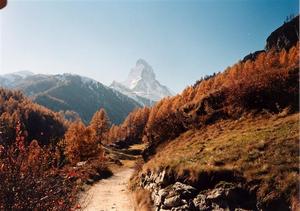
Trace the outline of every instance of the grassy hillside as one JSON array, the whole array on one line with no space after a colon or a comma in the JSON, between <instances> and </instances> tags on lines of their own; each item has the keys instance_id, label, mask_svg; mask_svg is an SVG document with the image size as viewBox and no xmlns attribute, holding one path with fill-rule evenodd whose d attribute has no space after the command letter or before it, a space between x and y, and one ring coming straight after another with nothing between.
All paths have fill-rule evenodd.
<instances>
[{"instance_id":1,"label":"grassy hillside","mask_svg":"<svg viewBox=\"0 0 300 211\"><path fill-rule=\"evenodd\" d=\"M199 129L188 130L172 141L160 146L152 159L144 165L141 172L154 171L165 168L169 170L169 174L174 174L178 181L187 181L194 186L202 188L212 187L220 180L244 180L245 188L256 193L258 200L263 204L268 207L278 206L278 201L290 201L293 197L296 198L298 193L299 171L298 165L299 157L299 113L288 115L284 111L278 115L263 114L265 115L255 115L249 114L240 119L235 121L229 120L223 120L215 124Z\"/></svg>"}]
</instances>

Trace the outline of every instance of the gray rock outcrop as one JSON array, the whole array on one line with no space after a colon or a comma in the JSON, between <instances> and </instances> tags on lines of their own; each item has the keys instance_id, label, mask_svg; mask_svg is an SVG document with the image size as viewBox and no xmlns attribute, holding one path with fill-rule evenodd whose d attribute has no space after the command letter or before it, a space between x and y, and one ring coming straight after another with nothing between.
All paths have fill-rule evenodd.
<instances>
[{"instance_id":1,"label":"gray rock outcrop","mask_svg":"<svg viewBox=\"0 0 300 211\"><path fill-rule=\"evenodd\" d=\"M159 172L147 172L146 174L142 174L140 182L141 187L150 191L152 200L156 211L208 211L212 210L217 211L245 211L256 210L256 203L255 199L251 198L247 191L242 188L240 184L229 183L222 181L210 189L200 190L188 184L177 181L176 182L168 175L166 169Z\"/></svg>"}]
</instances>

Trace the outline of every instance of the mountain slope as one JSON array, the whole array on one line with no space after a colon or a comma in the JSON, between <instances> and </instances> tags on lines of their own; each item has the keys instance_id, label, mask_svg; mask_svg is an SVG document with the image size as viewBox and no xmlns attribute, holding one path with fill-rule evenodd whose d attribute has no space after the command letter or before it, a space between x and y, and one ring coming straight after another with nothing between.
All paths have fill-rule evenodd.
<instances>
[{"instance_id":1,"label":"mountain slope","mask_svg":"<svg viewBox=\"0 0 300 211\"><path fill-rule=\"evenodd\" d=\"M0 145L7 146L14 143L18 134L17 129L25 131L23 135L26 139L26 144L33 140L38 140L40 145L56 144L60 140L62 139L67 127L63 118L57 113L50 110L31 101L20 92L7 89L0 88ZM20 124L19 127L21 128L17 128L18 124Z\"/></svg>"},{"instance_id":2,"label":"mountain slope","mask_svg":"<svg viewBox=\"0 0 300 211\"><path fill-rule=\"evenodd\" d=\"M164 187L172 186L175 182L191 185L196 188L196 195L185 200L192 200L197 208L205 207L209 210L222 210L231 207L227 210L235 210L234 207L253 211L257 210L270 211L288 211L293 205L298 194L298 183L299 175L298 171L299 143L299 113L289 115L266 115L248 116L237 121L228 120L220 121L216 124L204 126L200 129L189 130L173 140L159 147L156 154L144 165L137 183L143 187L155 193L168 191ZM171 197L159 198L157 194L153 194L155 201L160 202L157 206L163 207ZM162 189L158 188L159 184L151 181L157 180L155 174L163 181ZM234 187L228 190L222 188L222 184ZM198 202L197 198L203 198L202 203ZM147 179L144 175L155 175ZM181 200L185 199L183 195L178 195ZM195 210L191 206L185 210ZM228 196L222 191L229 191ZM216 194L207 195L209 191ZM219 207L224 209L215 209Z\"/></svg>"},{"instance_id":3,"label":"mountain slope","mask_svg":"<svg viewBox=\"0 0 300 211\"><path fill-rule=\"evenodd\" d=\"M113 90L94 80L76 75L66 74L61 75L32 75L22 78L15 83L9 84L9 87L22 90L26 95L31 97L34 102L56 111L68 111L68 110L77 112L84 122L89 122L92 116L98 109L103 108L107 111L109 117L113 124L117 124L123 121L129 112L130 112L141 105L132 99L114 90ZM7 84L0 83L0 85L7 87Z\"/></svg>"},{"instance_id":4,"label":"mountain slope","mask_svg":"<svg viewBox=\"0 0 300 211\"><path fill-rule=\"evenodd\" d=\"M29 76L35 75L32 72L28 71L20 71L18 72L13 73L9 74L6 74L2 76L0 74L0 85L4 86L8 88L14 87L19 81Z\"/></svg>"},{"instance_id":5,"label":"mountain slope","mask_svg":"<svg viewBox=\"0 0 300 211\"><path fill-rule=\"evenodd\" d=\"M247 210L280 211L299 210L299 170L298 166L299 148L299 39L292 42L288 50L282 45L279 49L275 46L260 53L255 57L239 62L228 68L223 72L201 80L192 86L186 88L182 93L170 98L165 98L154 105L151 109L148 120L143 129L139 131L142 135L142 141L148 144L143 153L145 163L132 181L132 188L144 188L151 192L151 198L156 209L177 210ZM282 37L287 33L282 32L278 37ZM300 32L296 31L294 35Z\"/></svg>"},{"instance_id":6,"label":"mountain slope","mask_svg":"<svg viewBox=\"0 0 300 211\"><path fill-rule=\"evenodd\" d=\"M152 100L147 98L142 97L138 95L128 88L122 84L115 81L112 81L114 82L110 85L110 89L111 88L133 99L143 106L150 106L154 104L156 102Z\"/></svg>"},{"instance_id":7,"label":"mountain slope","mask_svg":"<svg viewBox=\"0 0 300 211\"><path fill-rule=\"evenodd\" d=\"M266 44L264 49L249 54L244 57L242 61L245 62L248 60L255 60L258 56L260 54L264 52L268 51L272 49L276 50L280 50L279 51L283 49L288 50L296 44L299 40L299 15L298 15L288 22L286 22L281 26L271 33L266 40Z\"/></svg>"},{"instance_id":8,"label":"mountain slope","mask_svg":"<svg viewBox=\"0 0 300 211\"><path fill-rule=\"evenodd\" d=\"M172 96L173 94L171 90L165 86L160 84L156 79L155 73L150 65L143 59L139 59L136 63L136 66L132 68L129 74L127 79L123 82L118 82L114 81L110 87L115 89L131 97L132 98L138 100L142 104L146 103L144 99L148 99L151 104L167 96Z\"/></svg>"},{"instance_id":9,"label":"mountain slope","mask_svg":"<svg viewBox=\"0 0 300 211\"><path fill-rule=\"evenodd\" d=\"M267 38L266 43L265 49L269 51L272 47L278 50L284 49L287 50L294 46L294 45L298 40L299 42L299 14L298 16L294 18L290 21L285 23L280 27L271 33L269 37Z\"/></svg>"}]
</instances>

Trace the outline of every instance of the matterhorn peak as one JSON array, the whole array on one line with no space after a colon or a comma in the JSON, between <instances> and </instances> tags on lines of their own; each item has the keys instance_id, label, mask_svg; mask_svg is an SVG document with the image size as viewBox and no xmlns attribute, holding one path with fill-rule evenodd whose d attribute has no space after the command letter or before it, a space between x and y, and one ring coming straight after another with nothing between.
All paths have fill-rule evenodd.
<instances>
[{"instance_id":1,"label":"matterhorn peak","mask_svg":"<svg viewBox=\"0 0 300 211\"><path fill-rule=\"evenodd\" d=\"M140 80L154 81L156 77L152 67L143 59L138 59L135 66L131 70L126 81L123 83L127 84L125 85L131 88L135 86L136 82Z\"/></svg>"},{"instance_id":2,"label":"matterhorn peak","mask_svg":"<svg viewBox=\"0 0 300 211\"><path fill-rule=\"evenodd\" d=\"M137 60L136 65L141 65L150 66L147 62L147 61L141 58Z\"/></svg>"},{"instance_id":3,"label":"matterhorn peak","mask_svg":"<svg viewBox=\"0 0 300 211\"><path fill-rule=\"evenodd\" d=\"M138 59L135 66L132 68L130 72L126 81L120 83L120 85L125 86L123 87L127 89L126 91L127 93L129 89L130 90L135 94L139 96L144 98L149 99L152 101L157 101L164 97L173 95L172 94L172 93L167 87L160 84L156 79L156 77L152 67L143 59ZM125 93L125 89L124 92L120 91L120 86L117 86L116 82L114 82L110 87L114 88L123 93Z\"/></svg>"}]
</instances>

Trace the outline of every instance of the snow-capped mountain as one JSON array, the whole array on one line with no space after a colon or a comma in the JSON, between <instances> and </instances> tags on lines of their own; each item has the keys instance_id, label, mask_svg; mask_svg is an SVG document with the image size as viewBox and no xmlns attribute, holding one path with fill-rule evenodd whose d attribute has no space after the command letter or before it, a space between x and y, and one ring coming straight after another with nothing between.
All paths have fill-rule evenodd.
<instances>
[{"instance_id":1,"label":"snow-capped mountain","mask_svg":"<svg viewBox=\"0 0 300 211\"><path fill-rule=\"evenodd\" d=\"M2 85L6 87L14 87L19 81L35 74L29 71L19 71L17 72L16 72L8 74L0 75L0 85Z\"/></svg>"},{"instance_id":2,"label":"snow-capped mountain","mask_svg":"<svg viewBox=\"0 0 300 211\"><path fill-rule=\"evenodd\" d=\"M143 106L133 99L90 78L69 73L53 75L35 74L30 74L24 71L0 76L0 86L7 88L21 90L26 95L30 97L33 101L50 109L56 111L61 112L65 115L71 112L78 115L85 123L89 122L95 112L101 108L105 109L112 123L117 124L121 123L133 109Z\"/></svg>"},{"instance_id":3,"label":"snow-capped mountain","mask_svg":"<svg viewBox=\"0 0 300 211\"><path fill-rule=\"evenodd\" d=\"M110 87L111 88L116 91L121 93L133 99L137 102L142 106L150 106L154 104L156 102L152 100L147 98L142 97L138 95L128 88L122 84L115 81L114 80Z\"/></svg>"},{"instance_id":4,"label":"snow-capped mountain","mask_svg":"<svg viewBox=\"0 0 300 211\"><path fill-rule=\"evenodd\" d=\"M134 99L139 102L143 105L150 105L144 103L138 99L141 98L150 100L150 104L159 100L167 96L172 96L173 92L165 86L160 84L156 79L156 77L152 67L143 59L139 59L136 63L135 67L132 68L129 74L127 79L123 82L118 82L114 81L110 87Z\"/></svg>"}]
</instances>

